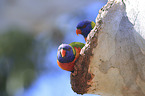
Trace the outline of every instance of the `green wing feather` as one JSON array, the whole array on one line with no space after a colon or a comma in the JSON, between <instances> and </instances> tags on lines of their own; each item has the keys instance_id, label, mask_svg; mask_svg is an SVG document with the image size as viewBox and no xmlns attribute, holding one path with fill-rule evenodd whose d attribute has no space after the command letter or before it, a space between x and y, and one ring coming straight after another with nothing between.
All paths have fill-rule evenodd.
<instances>
[{"instance_id":1,"label":"green wing feather","mask_svg":"<svg viewBox=\"0 0 145 96\"><path fill-rule=\"evenodd\" d=\"M74 47L81 48L81 49L86 45L83 43L77 42L73 42L68 45L72 46L74 56L75 54L76 56L76 52L74 48Z\"/></svg>"},{"instance_id":2,"label":"green wing feather","mask_svg":"<svg viewBox=\"0 0 145 96\"><path fill-rule=\"evenodd\" d=\"M84 43L77 42L73 42L69 44L70 46L80 48L82 49L85 45Z\"/></svg>"},{"instance_id":3,"label":"green wing feather","mask_svg":"<svg viewBox=\"0 0 145 96\"><path fill-rule=\"evenodd\" d=\"M95 22L92 21L91 23L92 29L95 27Z\"/></svg>"}]
</instances>

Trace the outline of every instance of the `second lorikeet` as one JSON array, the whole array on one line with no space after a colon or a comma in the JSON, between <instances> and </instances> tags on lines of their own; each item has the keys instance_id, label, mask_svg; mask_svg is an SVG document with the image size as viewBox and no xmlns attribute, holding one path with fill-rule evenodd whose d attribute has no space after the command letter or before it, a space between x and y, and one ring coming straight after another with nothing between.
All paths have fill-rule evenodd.
<instances>
[{"instance_id":1,"label":"second lorikeet","mask_svg":"<svg viewBox=\"0 0 145 96\"><path fill-rule=\"evenodd\" d=\"M86 44L78 42L77 42L73 42L69 44L62 44L58 47L57 58L57 62L58 66L64 70L71 71L73 72L74 70L74 66L75 62L78 58L81 50L84 46Z\"/></svg>"},{"instance_id":2,"label":"second lorikeet","mask_svg":"<svg viewBox=\"0 0 145 96\"><path fill-rule=\"evenodd\" d=\"M86 42L87 38L87 37L91 30L95 27L95 23L93 21L85 20L80 22L79 22L77 26L75 27L77 28L76 31L77 36L78 34L82 34L84 37Z\"/></svg>"}]
</instances>

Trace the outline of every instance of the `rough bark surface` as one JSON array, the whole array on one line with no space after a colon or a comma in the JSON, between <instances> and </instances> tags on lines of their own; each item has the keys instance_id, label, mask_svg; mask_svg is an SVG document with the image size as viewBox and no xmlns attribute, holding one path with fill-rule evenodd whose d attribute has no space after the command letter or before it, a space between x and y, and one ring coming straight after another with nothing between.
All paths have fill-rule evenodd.
<instances>
[{"instance_id":1,"label":"rough bark surface","mask_svg":"<svg viewBox=\"0 0 145 96\"><path fill-rule=\"evenodd\" d=\"M72 88L76 93L81 94L97 94L103 96L145 96L145 38L145 10L144 6L145 2L144 0L111 0L100 10L96 20L96 25L89 35L85 47L81 51L80 57L76 63L74 73L71 74L71 80Z\"/></svg>"}]
</instances>

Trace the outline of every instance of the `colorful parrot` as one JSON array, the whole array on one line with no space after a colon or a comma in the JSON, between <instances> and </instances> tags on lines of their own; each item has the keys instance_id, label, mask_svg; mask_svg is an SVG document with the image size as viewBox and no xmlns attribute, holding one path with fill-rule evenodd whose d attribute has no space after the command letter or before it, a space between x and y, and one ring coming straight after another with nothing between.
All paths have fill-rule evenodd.
<instances>
[{"instance_id":1,"label":"colorful parrot","mask_svg":"<svg viewBox=\"0 0 145 96\"><path fill-rule=\"evenodd\" d=\"M78 34L82 34L84 36L85 40L86 41L87 41L87 37L91 30L95 27L95 23L93 21L86 20L79 22L77 26L75 27L77 28L76 31L77 36Z\"/></svg>"},{"instance_id":2,"label":"colorful parrot","mask_svg":"<svg viewBox=\"0 0 145 96\"><path fill-rule=\"evenodd\" d=\"M83 48L85 44L83 43L77 42L73 42L69 44L62 44L58 47L57 58L57 62L58 66L64 70L65 70L73 72L74 70L74 66L75 62L78 58L81 50Z\"/></svg>"}]
</instances>

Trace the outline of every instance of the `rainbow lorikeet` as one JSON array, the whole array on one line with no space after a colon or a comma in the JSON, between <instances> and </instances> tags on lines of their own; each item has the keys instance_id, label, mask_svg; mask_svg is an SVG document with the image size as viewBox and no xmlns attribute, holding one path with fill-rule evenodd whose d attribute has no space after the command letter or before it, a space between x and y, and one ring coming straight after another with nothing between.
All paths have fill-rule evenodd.
<instances>
[{"instance_id":1,"label":"rainbow lorikeet","mask_svg":"<svg viewBox=\"0 0 145 96\"><path fill-rule=\"evenodd\" d=\"M77 36L78 34L82 34L84 36L85 40L86 41L87 41L87 37L91 30L95 27L95 23L93 21L86 20L79 22L77 26L75 27L77 28L76 31Z\"/></svg>"},{"instance_id":2,"label":"rainbow lorikeet","mask_svg":"<svg viewBox=\"0 0 145 96\"><path fill-rule=\"evenodd\" d=\"M58 47L57 58L57 62L58 66L64 70L71 71L73 72L74 70L74 66L75 62L78 58L81 50L84 46L86 44L78 42L77 42L73 42L69 44L62 44Z\"/></svg>"}]
</instances>

